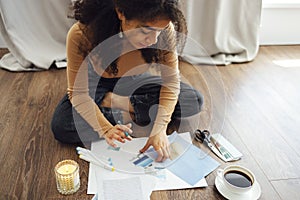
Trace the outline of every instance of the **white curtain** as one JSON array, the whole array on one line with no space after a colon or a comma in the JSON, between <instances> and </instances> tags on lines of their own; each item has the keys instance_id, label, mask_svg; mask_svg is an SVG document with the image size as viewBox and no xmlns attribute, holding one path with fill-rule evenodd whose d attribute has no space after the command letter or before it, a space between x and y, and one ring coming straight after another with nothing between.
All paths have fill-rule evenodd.
<instances>
[{"instance_id":1,"label":"white curtain","mask_svg":"<svg viewBox=\"0 0 300 200\"><path fill-rule=\"evenodd\" d=\"M258 31L260 23L261 7L261 0L183 0L183 10L187 20L189 32L188 36L189 38L183 53L183 57L191 63L196 64L204 63L225 65L230 63L252 61L255 57L258 50ZM0 0L0 28L2 37L10 52L0 60L0 67L13 71L35 70L48 69L53 62L56 62L58 67L60 66L60 60L65 60L65 41L68 30L74 21L67 18L68 8L70 4L71 0Z\"/></svg>"},{"instance_id":2,"label":"white curtain","mask_svg":"<svg viewBox=\"0 0 300 200\"><path fill-rule=\"evenodd\" d=\"M10 52L4 56L0 61L0 67L13 71L27 71L48 69L53 62L56 62L58 67L62 66L60 61L66 59L65 43L67 32L70 27L74 22L72 19L67 18L68 10L71 0L0 0L0 25L1 35ZM64 62L62 65L65 66Z\"/></svg>"},{"instance_id":3,"label":"white curtain","mask_svg":"<svg viewBox=\"0 0 300 200\"><path fill-rule=\"evenodd\" d=\"M254 59L257 54L259 45L259 40L258 35L260 24L261 8L262 0L183 0L183 10L187 21L189 33L187 38L189 38L183 53L183 57L191 63L196 64L202 63L207 64L226 65L232 63L237 63L250 61Z\"/></svg>"}]
</instances>

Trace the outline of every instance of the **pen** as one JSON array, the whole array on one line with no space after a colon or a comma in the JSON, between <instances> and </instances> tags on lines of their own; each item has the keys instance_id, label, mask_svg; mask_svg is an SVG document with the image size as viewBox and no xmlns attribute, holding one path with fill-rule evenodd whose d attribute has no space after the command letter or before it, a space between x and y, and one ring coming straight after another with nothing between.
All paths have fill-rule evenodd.
<instances>
[{"instance_id":1,"label":"pen","mask_svg":"<svg viewBox=\"0 0 300 200\"><path fill-rule=\"evenodd\" d=\"M215 146L213 147L217 147L216 148L222 156L224 154L221 152L219 144L217 143L215 139L211 137L210 139L211 143Z\"/></svg>"},{"instance_id":2,"label":"pen","mask_svg":"<svg viewBox=\"0 0 300 200\"><path fill-rule=\"evenodd\" d=\"M231 154L228 152L226 148L225 148L218 142L213 138L211 138L211 141L221 154L222 155L227 159L231 159L233 158Z\"/></svg>"},{"instance_id":3,"label":"pen","mask_svg":"<svg viewBox=\"0 0 300 200\"><path fill-rule=\"evenodd\" d=\"M100 160L110 165L112 165L112 159L109 157L101 155L93 155L91 151L87 149L79 147L77 147L76 150L77 150L77 154L82 155L88 157L92 159L94 159L94 156L96 156L95 159L102 159Z\"/></svg>"},{"instance_id":4,"label":"pen","mask_svg":"<svg viewBox=\"0 0 300 200\"><path fill-rule=\"evenodd\" d=\"M99 166L103 167L103 168L113 172L114 170L115 172L115 168L112 166L110 166L105 163L100 163L95 160L92 159L84 155L79 155L79 158L86 161Z\"/></svg>"},{"instance_id":5,"label":"pen","mask_svg":"<svg viewBox=\"0 0 300 200\"><path fill-rule=\"evenodd\" d=\"M124 131L124 133L126 137L130 137L131 138L128 132L126 131ZM120 125L121 125L121 122L120 121L116 122Z\"/></svg>"}]
</instances>

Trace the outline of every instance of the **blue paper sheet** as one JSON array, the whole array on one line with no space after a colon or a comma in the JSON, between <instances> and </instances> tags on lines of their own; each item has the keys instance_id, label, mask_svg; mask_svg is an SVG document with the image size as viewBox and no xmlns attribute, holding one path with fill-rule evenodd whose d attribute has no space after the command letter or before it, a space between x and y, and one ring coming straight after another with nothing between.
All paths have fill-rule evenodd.
<instances>
[{"instance_id":1,"label":"blue paper sheet","mask_svg":"<svg viewBox=\"0 0 300 200\"><path fill-rule=\"evenodd\" d=\"M200 149L194 145L190 145L189 149L182 155L171 165L166 168L169 170L174 174L179 177L183 180L191 185L194 185L199 181L217 168L220 164L215 160Z\"/></svg>"}]
</instances>

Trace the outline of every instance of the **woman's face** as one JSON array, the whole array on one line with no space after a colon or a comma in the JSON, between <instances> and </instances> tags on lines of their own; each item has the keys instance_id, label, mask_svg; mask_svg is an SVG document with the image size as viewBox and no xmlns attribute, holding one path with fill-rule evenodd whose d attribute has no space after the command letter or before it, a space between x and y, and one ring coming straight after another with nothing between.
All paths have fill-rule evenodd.
<instances>
[{"instance_id":1,"label":"woman's face","mask_svg":"<svg viewBox=\"0 0 300 200\"><path fill-rule=\"evenodd\" d=\"M126 20L124 16L119 16L121 22L123 33L132 46L137 49L142 49L157 43L157 39L160 33L165 29L166 29L170 22L170 20L166 19L160 19L150 22L146 22L144 23L137 20Z\"/></svg>"}]
</instances>

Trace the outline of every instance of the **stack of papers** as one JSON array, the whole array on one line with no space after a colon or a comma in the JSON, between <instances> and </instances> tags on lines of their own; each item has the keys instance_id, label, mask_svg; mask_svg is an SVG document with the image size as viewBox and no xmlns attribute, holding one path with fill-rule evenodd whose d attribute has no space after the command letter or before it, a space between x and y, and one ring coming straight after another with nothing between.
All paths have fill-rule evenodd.
<instances>
[{"instance_id":1,"label":"stack of papers","mask_svg":"<svg viewBox=\"0 0 300 200\"><path fill-rule=\"evenodd\" d=\"M207 187L205 177L219 166L219 163L212 158L197 147L192 144L189 132L178 134L175 131L169 138L170 146L172 154L170 159L162 163L155 163L156 153L152 148L143 154L139 154L139 150L144 146L148 138L134 138L132 141L124 143L118 143L118 148L111 148L104 140L93 142L91 150L94 155L98 155L102 157L109 157L116 171L113 172L91 163L89 171L88 194L97 194L97 199L124 199L124 195L128 197L127 199L149 199L153 190L165 190L189 188L200 187ZM122 192L122 198L118 197L115 191Z\"/></svg>"}]
</instances>

